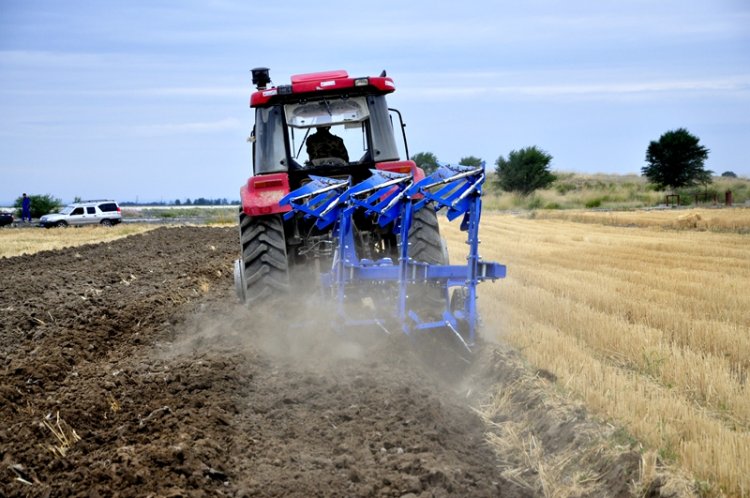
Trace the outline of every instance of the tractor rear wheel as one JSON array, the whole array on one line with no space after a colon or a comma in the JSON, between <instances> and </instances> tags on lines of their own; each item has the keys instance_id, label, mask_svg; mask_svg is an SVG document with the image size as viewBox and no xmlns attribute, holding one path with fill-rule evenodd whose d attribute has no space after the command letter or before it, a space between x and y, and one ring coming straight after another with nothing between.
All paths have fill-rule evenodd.
<instances>
[{"instance_id":1,"label":"tractor rear wheel","mask_svg":"<svg viewBox=\"0 0 750 498\"><path fill-rule=\"evenodd\" d=\"M411 246L409 252L410 257L416 261L434 264L448 264L448 258L443 241L440 236L438 220L435 211L429 208L425 208L417 211L414 215L408 236Z\"/></svg>"},{"instance_id":2,"label":"tractor rear wheel","mask_svg":"<svg viewBox=\"0 0 750 498\"><path fill-rule=\"evenodd\" d=\"M440 235L438 221L435 211L428 206L415 212L409 232L408 241L411 245L409 249L409 257L415 261L424 263L444 265L449 264L449 260L445 244ZM431 284L412 284L407 292L411 296L410 305L422 319L427 321L436 320L442 316L446 303L446 292L443 286Z\"/></svg>"},{"instance_id":3,"label":"tractor rear wheel","mask_svg":"<svg viewBox=\"0 0 750 498\"><path fill-rule=\"evenodd\" d=\"M287 293L289 289L288 265L284 231L281 215L276 215L257 217L251 217L240 211L239 219L240 233L241 258L238 262L235 275L238 294L241 300L248 304L258 304L266 301L273 297Z\"/></svg>"}]
</instances>

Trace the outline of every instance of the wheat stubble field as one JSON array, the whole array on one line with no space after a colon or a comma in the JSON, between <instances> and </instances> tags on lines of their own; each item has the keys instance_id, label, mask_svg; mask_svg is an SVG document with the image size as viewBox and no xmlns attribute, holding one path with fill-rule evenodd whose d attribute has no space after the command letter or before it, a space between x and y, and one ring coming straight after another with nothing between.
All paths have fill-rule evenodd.
<instances>
[{"instance_id":1,"label":"wheat stubble field","mask_svg":"<svg viewBox=\"0 0 750 498\"><path fill-rule=\"evenodd\" d=\"M665 213L635 213L638 227L608 226L591 219L580 222L487 213L483 216L481 253L485 259L507 263L509 278L496 284L482 286L479 299L486 333L513 344L533 366L552 372L563 391L583 400L594 413L623 427L647 447L657 451L663 459L687 470L707 492L746 496L750 491L750 393L747 383L750 362L750 239L742 227L750 226L750 210L714 210L710 215L717 220L726 215L738 232L716 232L701 230L699 224L678 222L695 216L684 211L672 213L673 221L665 220ZM451 254L460 254L463 237L445 226ZM612 216L603 214L602 223Z\"/></svg>"}]
</instances>

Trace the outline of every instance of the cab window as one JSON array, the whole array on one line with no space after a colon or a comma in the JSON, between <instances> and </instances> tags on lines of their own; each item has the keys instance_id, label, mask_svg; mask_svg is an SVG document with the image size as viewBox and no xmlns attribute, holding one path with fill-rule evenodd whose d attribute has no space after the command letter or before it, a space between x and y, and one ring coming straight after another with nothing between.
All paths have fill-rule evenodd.
<instances>
[{"instance_id":1,"label":"cab window","mask_svg":"<svg viewBox=\"0 0 750 498\"><path fill-rule=\"evenodd\" d=\"M74 215L82 215L84 214L83 207L77 207L69 214Z\"/></svg>"},{"instance_id":2,"label":"cab window","mask_svg":"<svg viewBox=\"0 0 750 498\"><path fill-rule=\"evenodd\" d=\"M254 159L254 174L260 174L285 171L288 169L284 137L283 114L279 107L256 109L256 120L253 149Z\"/></svg>"},{"instance_id":3,"label":"cab window","mask_svg":"<svg viewBox=\"0 0 750 498\"><path fill-rule=\"evenodd\" d=\"M289 141L293 160L298 164L315 165L317 160L328 155L339 159L345 164L352 162L360 162L368 157L367 122L370 116L366 97L354 97L352 98L324 98L317 100L288 104L284 106L285 115L289 131ZM320 151L333 151L335 154L325 154ZM342 144L346 151L346 158L342 152ZM312 158L308 154L312 146Z\"/></svg>"}]
</instances>

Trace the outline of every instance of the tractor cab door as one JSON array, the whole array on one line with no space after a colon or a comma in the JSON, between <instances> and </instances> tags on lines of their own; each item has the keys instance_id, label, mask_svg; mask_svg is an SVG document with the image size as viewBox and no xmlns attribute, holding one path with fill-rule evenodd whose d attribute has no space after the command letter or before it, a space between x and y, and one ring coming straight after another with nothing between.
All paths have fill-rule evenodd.
<instances>
[{"instance_id":1,"label":"tractor cab door","mask_svg":"<svg viewBox=\"0 0 750 498\"><path fill-rule=\"evenodd\" d=\"M405 129L406 126L403 120L401 113L397 109L389 108L389 120L394 133L395 145L398 151L398 156L405 160L410 159Z\"/></svg>"}]
</instances>

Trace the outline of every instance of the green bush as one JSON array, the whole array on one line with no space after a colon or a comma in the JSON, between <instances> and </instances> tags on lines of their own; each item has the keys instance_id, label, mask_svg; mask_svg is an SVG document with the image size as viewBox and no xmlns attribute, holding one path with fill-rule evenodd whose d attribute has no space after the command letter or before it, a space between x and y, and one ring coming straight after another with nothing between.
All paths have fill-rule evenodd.
<instances>
[{"instance_id":1,"label":"green bush","mask_svg":"<svg viewBox=\"0 0 750 498\"><path fill-rule=\"evenodd\" d=\"M557 183L554 187L557 192L561 195L564 195L571 191L573 191L577 189L576 185L571 183Z\"/></svg>"},{"instance_id":2,"label":"green bush","mask_svg":"<svg viewBox=\"0 0 750 498\"><path fill-rule=\"evenodd\" d=\"M541 197L534 195L528 198L528 200L527 209L538 209L542 207L543 205L543 200Z\"/></svg>"},{"instance_id":3,"label":"green bush","mask_svg":"<svg viewBox=\"0 0 750 498\"><path fill-rule=\"evenodd\" d=\"M50 193L43 195L32 195L28 196L31 201L31 216L34 218L38 218L49 213L56 212L62 205L61 199L53 197ZM20 218L22 214L22 205L23 197L21 196L16 199L14 203L14 207L17 208L17 216Z\"/></svg>"},{"instance_id":4,"label":"green bush","mask_svg":"<svg viewBox=\"0 0 750 498\"><path fill-rule=\"evenodd\" d=\"M602 199L600 198L595 198L587 201L586 200L585 207L588 208L595 208L600 207L602 203Z\"/></svg>"},{"instance_id":5,"label":"green bush","mask_svg":"<svg viewBox=\"0 0 750 498\"><path fill-rule=\"evenodd\" d=\"M506 192L517 192L526 196L539 189L545 189L554 182L556 178L549 170L549 165L552 159L551 155L535 146L510 151L507 161L502 155L496 161L497 184Z\"/></svg>"}]
</instances>

